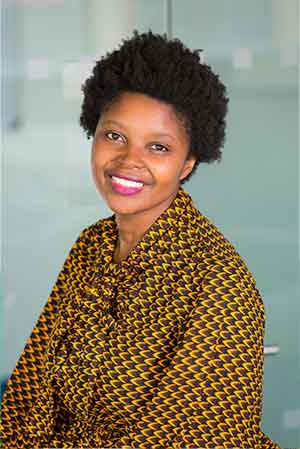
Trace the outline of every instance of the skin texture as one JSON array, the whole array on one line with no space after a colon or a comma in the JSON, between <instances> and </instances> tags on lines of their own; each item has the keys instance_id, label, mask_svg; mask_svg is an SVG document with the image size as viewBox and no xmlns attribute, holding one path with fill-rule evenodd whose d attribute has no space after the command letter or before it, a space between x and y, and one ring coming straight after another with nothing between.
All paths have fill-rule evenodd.
<instances>
[{"instance_id":1,"label":"skin texture","mask_svg":"<svg viewBox=\"0 0 300 449\"><path fill-rule=\"evenodd\" d=\"M100 117L92 144L91 161L93 179L99 192L115 215L118 228L118 238L114 258L117 263L126 258L132 248L141 240L142 236L163 211L167 209L177 194L180 182L184 178L190 173L195 163L193 155L188 158L189 142L189 137L182 123L171 106L143 94L126 92L121 95ZM141 180L144 184L142 191L136 194L124 196L113 189L110 174L121 176L133 177L137 180Z\"/></svg>"}]
</instances>

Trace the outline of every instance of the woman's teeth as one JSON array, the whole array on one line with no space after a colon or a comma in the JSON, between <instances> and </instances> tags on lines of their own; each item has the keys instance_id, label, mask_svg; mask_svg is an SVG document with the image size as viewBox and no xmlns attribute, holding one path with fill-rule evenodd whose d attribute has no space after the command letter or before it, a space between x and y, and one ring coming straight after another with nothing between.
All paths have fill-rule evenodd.
<instances>
[{"instance_id":1,"label":"woman's teeth","mask_svg":"<svg viewBox=\"0 0 300 449\"><path fill-rule=\"evenodd\" d=\"M113 181L121 185L128 187L142 187L143 185L143 183L142 182L138 182L125 179L114 176L111 177Z\"/></svg>"}]
</instances>

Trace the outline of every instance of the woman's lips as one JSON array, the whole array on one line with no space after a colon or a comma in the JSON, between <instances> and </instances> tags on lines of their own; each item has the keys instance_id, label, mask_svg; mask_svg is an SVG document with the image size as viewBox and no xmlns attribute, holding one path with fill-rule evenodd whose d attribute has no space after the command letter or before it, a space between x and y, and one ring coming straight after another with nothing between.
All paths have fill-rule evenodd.
<instances>
[{"instance_id":1,"label":"woman's lips","mask_svg":"<svg viewBox=\"0 0 300 449\"><path fill-rule=\"evenodd\" d=\"M144 183L130 180L115 176L111 175L113 176L110 176L111 181L111 185L114 191L121 194L126 195L131 195L139 193L143 188L144 187Z\"/></svg>"}]
</instances>

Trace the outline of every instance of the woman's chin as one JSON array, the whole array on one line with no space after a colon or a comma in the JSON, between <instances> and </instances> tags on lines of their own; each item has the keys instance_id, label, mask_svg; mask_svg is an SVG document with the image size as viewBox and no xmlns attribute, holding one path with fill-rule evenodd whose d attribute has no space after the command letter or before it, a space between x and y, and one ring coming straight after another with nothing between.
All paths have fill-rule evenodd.
<instances>
[{"instance_id":1,"label":"woman's chin","mask_svg":"<svg viewBox=\"0 0 300 449\"><path fill-rule=\"evenodd\" d=\"M135 193L127 194L111 191L105 190L105 191L98 189L101 196L111 210L117 214L125 215L137 213L145 209L147 201L144 195L143 196L143 191Z\"/></svg>"},{"instance_id":2,"label":"woman's chin","mask_svg":"<svg viewBox=\"0 0 300 449\"><path fill-rule=\"evenodd\" d=\"M130 215L135 214L142 211L143 210L145 205L142 201L140 202L132 201L132 199L125 196L126 197L116 198L105 198L106 203L107 205L115 214L120 215Z\"/></svg>"}]
</instances>

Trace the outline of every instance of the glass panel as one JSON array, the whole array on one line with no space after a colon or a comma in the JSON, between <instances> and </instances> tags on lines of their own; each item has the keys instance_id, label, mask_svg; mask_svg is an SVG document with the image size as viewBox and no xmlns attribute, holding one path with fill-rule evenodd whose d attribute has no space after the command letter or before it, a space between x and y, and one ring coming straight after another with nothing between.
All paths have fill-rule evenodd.
<instances>
[{"instance_id":1,"label":"glass panel","mask_svg":"<svg viewBox=\"0 0 300 449\"><path fill-rule=\"evenodd\" d=\"M101 200L94 187L90 174L89 162L91 141L87 140L79 124L81 101L80 85L88 75L95 60L112 49L121 39L132 34L133 29L164 32L166 19L165 3L158 0L147 1L131 0L86 0L19 1L2 1L4 83L6 83L3 111L4 116L2 133L3 147L3 271L4 345L6 349L1 360L1 379L10 373L39 314L55 281L58 271L75 239L84 227L111 213Z\"/></svg>"},{"instance_id":2,"label":"glass panel","mask_svg":"<svg viewBox=\"0 0 300 449\"><path fill-rule=\"evenodd\" d=\"M193 48L204 49L203 58L213 68L228 87L229 103L228 130L221 164L200 165L198 172L186 187L197 201L199 209L209 217L235 245L254 276L265 303L266 315L265 345L279 345L280 351L277 355L265 357L264 399L262 430L283 447L295 447L300 444L299 333L299 258L298 235L299 231L298 174L298 70L297 62L298 44L297 1L257 1L212 0L208 1L190 0L188 9L185 2L173 0L173 34Z\"/></svg>"}]
</instances>

